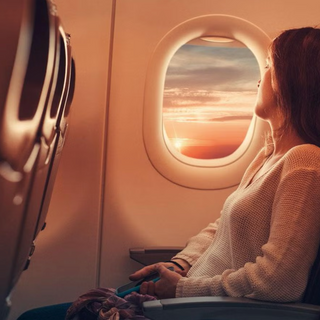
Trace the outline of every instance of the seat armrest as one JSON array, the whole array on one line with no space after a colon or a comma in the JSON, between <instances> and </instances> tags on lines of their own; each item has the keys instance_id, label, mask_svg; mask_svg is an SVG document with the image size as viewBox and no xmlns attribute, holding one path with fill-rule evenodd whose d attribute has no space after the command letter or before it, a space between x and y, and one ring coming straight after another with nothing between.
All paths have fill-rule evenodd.
<instances>
[{"instance_id":1,"label":"seat armrest","mask_svg":"<svg viewBox=\"0 0 320 320\"><path fill-rule=\"evenodd\" d=\"M182 247L148 247L144 248L129 248L130 258L144 265L148 265L163 261L168 261L184 248Z\"/></svg>"},{"instance_id":2,"label":"seat armrest","mask_svg":"<svg viewBox=\"0 0 320 320\"><path fill-rule=\"evenodd\" d=\"M243 298L219 297L192 297L190 298L179 298L150 301L144 303L143 308L145 316L153 320L198 320L202 319L208 320L212 319L219 320L271 320L319 320L320 310L320 306L298 303L277 303L265 302Z\"/></svg>"}]
</instances>

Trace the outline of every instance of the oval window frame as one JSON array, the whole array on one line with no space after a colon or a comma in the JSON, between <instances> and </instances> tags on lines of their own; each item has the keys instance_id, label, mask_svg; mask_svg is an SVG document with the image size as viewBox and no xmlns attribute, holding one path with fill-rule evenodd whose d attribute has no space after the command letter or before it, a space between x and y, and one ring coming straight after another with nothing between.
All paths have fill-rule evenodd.
<instances>
[{"instance_id":1,"label":"oval window frame","mask_svg":"<svg viewBox=\"0 0 320 320\"><path fill-rule=\"evenodd\" d=\"M188 20L180 24L166 34L156 47L149 63L146 77L143 112L143 137L145 149L152 164L160 174L172 182L188 188L208 190L228 188L239 184L244 171L251 161L263 143L261 138L269 126L263 121L254 116L249 127L245 140L234 153L224 158L208 160L190 158L181 154L172 146L163 128L163 96L166 73L169 64L174 54L181 46L194 39L207 36L215 36L235 39L243 43L253 53L257 60L261 74L265 64L267 48L271 40L266 33L255 25L243 19L227 15L205 15Z\"/></svg>"}]
</instances>

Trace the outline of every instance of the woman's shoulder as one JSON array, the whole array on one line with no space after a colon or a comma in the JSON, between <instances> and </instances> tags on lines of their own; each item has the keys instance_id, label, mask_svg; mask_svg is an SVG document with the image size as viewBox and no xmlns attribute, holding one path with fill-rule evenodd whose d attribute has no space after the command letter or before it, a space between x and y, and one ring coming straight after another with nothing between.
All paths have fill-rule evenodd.
<instances>
[{"instance_id":1,"label":"woman's shoulder","mask_svg":"<svg viewBox=\"0 0 320 320\"><path fill-rule=\"evenodd\" d=\"M283 158L285 166L289 169L293 169L305 168L312 169L316 170L320 172L320 149L318 146L311 144L302 144L292 148L287 152Z\"/></svg>"}]
</instances>

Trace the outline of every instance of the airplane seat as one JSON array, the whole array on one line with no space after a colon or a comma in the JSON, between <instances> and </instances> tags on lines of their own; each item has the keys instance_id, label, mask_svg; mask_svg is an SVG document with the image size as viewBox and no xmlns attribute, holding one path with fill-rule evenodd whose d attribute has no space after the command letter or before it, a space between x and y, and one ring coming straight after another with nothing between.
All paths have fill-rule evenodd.
<instances>
[{"instance_id":1,"label":"airplane seat","mask_svg":"<svg viewBox=\"0 0 320 320\"><path fill-rule=\"evenodd\" d=\"M27 220L24 225L21 236L21 241L16 266L14 283L16 283L22 271L26 261L30 264L31 255L28 255L28 247L34 247L34 241L40 231L44 229L44 222L48 209L56 173L56 170L52 170L53 167L57 167L57 160L60 156L63 145L61 142L61 119L66 107L66 99L69 92L71 68L71 53L70 44L67 44L67 37L62 28L58 17L54 17L55 43L54 61L53 74L50 85L50 90L47 99L47 103L42 120L41 126L38 134L39 150L32 186L26 211ZM51 172L55 171L55 175Z\"/></svg>"},{"instance_id":2,"label":"airplane seat","mask_svg":"<svg viewBox=\"0 0 320 320\"><path fill-rule=\"evenodd\" d=\"M60 36L61 46L64 50L65 67L60 69L65 69L67 73L63 73L64 77L64 87L60 95L60 91L56 92L55 97L60 97L59 102L59 107L57 111L55 111L56 115L56 120L54 128L55 130L55 138L52 145L53 153L50 165L48 178L47 179L41 208L34 237L38 235L40 231L44 229L46 225L45 221L50 202L54 184L58 169L64 144L66 140L68 131L70 109L73 98L75 86L75 62L71 55L70 36L65 34L64 37ZM59 72L58 84L62 78ZM51 111L51 117L53 114Z\"/></svg>"},{"instance_id":3,"label":"airplane seat","mask_svg":"<svg viewBox=\"0 0 320 320\"><path fill-rule=\"evenodd\" d=\"M198 297L182 298L166 299L144 302L143 307L145 316L153 320L197 320L204 319L209 320L220 319L218 320L244 319L248 320L253 319L278 320L316 320L320 320L320 246L315 261L310 273L309 280L301 303L276 303L259 301L246 298L216 297Z\"/></svg>"},{"instance_id":4,"label":"airplane seat","mask_svg":"<svg viewBox=\"0 0 320 320\"><path fill-rule=\"evenodd\" d=\"M303 299L301 303L278 303L266 302L244 298L220 297L196 297L165 299L144 302L143 307L144 315L152 320L257 320L319 320L320 318L320 251L319 249L315 262L311 271L309 281ZM64 320L67 311L72 302L67 303L43 307L30 310L23 313L17 320ZM131 258L145 265L146 261L154 263L154 259L164 255L166 257L179 249L174 247L166 248L162 247L158 250L154 247L152 248L134 248L130 250Z\"/></svg>"},{"instance_id":5,"label":"airplane seat","mask_svg":"<svg viewBox=\"0 0 320 320\"><path fill-rule=\"evenodd\" d=\"M21 273L29 265L30 257L34 251L34 241L38 227L39 218L52 162L54 158L54 141L58 142L56 126L61 117L60 105L57 114L53 117L48 117L54 106L53 97L58 85L58 74L61 67L59 62L62 55L58 40L63 30L56 15L56 9L52 1L42 0L12 0L0 3L1 18L0 23L0 38L2 45L0 52L0 188L0 253L1 257L0 272L0 320L5 319L8 313L10 305L10 293ZM68 71L64 70L65 74L62 95L66 101L69 91L70 84L71 64L70 49L64 55L69 58ZM60 96L55 99L60 101Z\"/></svg>"},{"instance_id":6,"label":"airplane seat","mask_svg":"<svg viewBox=\"0 0 320 320\"><path fill-rule=\"evenodd\" d=\"M320 306L320 246L313 266L314 267L312 267L307 287L303 298L303 302L305 303L312 304Z\"/></svg>"}]
</instances>

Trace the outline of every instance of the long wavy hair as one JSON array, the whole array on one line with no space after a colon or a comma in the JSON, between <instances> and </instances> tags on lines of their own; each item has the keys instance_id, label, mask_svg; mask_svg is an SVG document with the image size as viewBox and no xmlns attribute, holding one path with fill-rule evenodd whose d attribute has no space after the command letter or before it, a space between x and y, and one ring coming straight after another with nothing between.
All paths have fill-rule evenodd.
<instances>
[{"instance_id":1,"label":"long wavy hair","mask_svg":"<svg viewBox=\"0 0 320 320\"><path fill-rule=\"evenodd\" d=\"M280 34L272 43L269 49L269 53L273 66L273 84L279 110L284 118L283 126L280 129L280 135L287 130L294 129L301 138L307 142L320 146L320 29L309 27L304 28L287 30Z\"/></svg>"}]
</instances>

